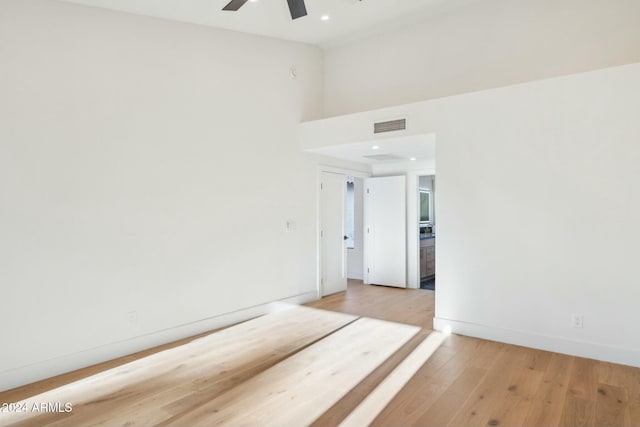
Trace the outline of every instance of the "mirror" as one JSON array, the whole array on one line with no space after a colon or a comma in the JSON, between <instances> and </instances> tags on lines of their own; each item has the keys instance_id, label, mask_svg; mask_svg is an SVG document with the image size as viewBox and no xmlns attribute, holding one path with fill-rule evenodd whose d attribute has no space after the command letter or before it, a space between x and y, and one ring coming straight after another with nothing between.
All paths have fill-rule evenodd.
<instances>
[{"instance_id":1,"label":"mirror","mask_svg":"<svg viewBox=\"0 0 640 427\"><path fill-rule=\"evenodd\" d=\"M420 189L420 225L422 226L430 224L431 220L430 214L431 194L428 189Z\"/></svg>"}]
</instances>

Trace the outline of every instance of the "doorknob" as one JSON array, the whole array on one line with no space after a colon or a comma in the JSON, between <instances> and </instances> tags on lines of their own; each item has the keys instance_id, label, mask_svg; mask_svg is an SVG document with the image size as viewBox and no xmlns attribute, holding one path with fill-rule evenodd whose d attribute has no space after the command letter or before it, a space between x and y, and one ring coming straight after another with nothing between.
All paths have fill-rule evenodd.
<instances>
[{"instance_id":1,"label":"doorknob","mask_svg":"<svg viewBox=\"0 0 640 427\"><path fill-rule=\"evenodd\" d=\"M343 240L347 240L348 238L349 237L345 235L344 237L343 235Z\"/></svg>"}]
</instances>

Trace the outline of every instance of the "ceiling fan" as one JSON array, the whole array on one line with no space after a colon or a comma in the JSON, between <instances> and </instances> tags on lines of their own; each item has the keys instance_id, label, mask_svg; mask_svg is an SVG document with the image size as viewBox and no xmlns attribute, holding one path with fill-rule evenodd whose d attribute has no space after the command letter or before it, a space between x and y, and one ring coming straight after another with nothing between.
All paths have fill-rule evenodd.
<instances>
[{"instance_id":1,"label":"ceiling fan","mask_svg":"<svg viewBox=\"0 0 640 427\"><path fill-rule=\"evenodd\" d=\"M304 0L287 0L292 19L296 19L307 15L307 13ZM245 4L249 0L232 0L221 10L230 11L236 11Z\"/></svg>"}]
</instances>

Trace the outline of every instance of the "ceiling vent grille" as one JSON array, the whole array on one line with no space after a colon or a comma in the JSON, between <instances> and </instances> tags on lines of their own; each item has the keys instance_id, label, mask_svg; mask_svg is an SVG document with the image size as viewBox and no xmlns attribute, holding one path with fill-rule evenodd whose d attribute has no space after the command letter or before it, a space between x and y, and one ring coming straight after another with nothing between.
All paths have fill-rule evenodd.
<instances>
[{"instance_id":1,"label":"ceiling vent grille","mask_svg":"<svg viewBox=\"0 0 640 427\"><path fill-rule=\"evenodd\" d=\"M374 134L376 134L395 131L406 130L406 118L401 119L382 122L374 123Z\"/></svg>"}]
</instances>

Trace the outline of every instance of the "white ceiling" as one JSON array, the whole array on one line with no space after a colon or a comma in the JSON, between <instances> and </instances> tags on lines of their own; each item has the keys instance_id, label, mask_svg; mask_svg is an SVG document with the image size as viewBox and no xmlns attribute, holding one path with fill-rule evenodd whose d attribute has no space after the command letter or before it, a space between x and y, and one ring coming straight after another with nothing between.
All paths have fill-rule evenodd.
<instances>
[{"instance_id":1,"label":"white ceiling","mask_svg":"<svg viewBox=\"0 0 640 427\"><path fill-rule=\"evenodd\" d=\"M435 159L435 134L425 134L414 136L396 138L382 139L371 141L331 146L314 149L308 151L328 156L360 163L376 165L392 163L400 163L409 162L411 158L415 158L415 162L423 162ZM399 157L399 159L391 160L375 160L365 157L371 155L379 155L382 154L390 154Z\"/></svg>"},{"instance_id":2,"label":"white ceiling","mask_svg":"<svg viewBox=\"0 0 640 427\"><path fill-rule=\"evenodd\" d=\"M203 25L243 32L326 46L381 33L457 7L472 0L306 0L308 15L296 20L291 19L286 0L259 0L247 3L237 12L225 11L221 10L230 0L62 0L69 2L159 18ZM331 20L323 21L319 18L325 14L329 15Z\"/></svg>"}]
</instances>

